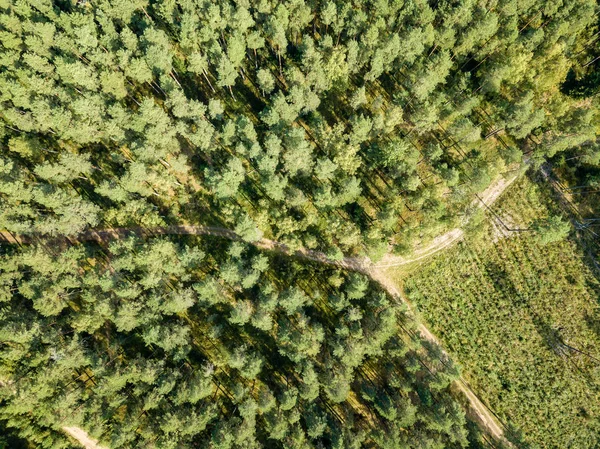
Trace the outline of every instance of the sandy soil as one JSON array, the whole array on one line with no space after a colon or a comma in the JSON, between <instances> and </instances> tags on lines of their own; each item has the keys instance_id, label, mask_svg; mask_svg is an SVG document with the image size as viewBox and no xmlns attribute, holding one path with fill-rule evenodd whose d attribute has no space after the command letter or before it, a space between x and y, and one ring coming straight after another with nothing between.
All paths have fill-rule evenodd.
<instances>
[{"instance_id":1,"label":"sandy soil","mask_svg":"<svg viewBox=\"0 0 600 449\"><path fill-rule=\"evenodd\" d=\"M99 445L97 441L89 437L89 436L85 431L80 428L76 427L63 427L63 431L78 441L84 448L89 449L108 449L103 446Z\"/></svg>"}]
</instances>

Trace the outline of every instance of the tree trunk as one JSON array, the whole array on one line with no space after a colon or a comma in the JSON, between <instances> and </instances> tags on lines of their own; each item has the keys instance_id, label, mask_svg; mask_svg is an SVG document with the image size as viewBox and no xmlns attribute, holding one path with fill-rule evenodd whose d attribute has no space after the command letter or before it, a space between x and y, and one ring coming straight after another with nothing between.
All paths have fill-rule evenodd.
<instances>
[{"instance_id":1,"label":"tree trunk","mask_svg":"<svg viewBox=\"0 0 600 449\"><path fill-rule=\"evenodd\" d=\"M214 94L215 90L207 75L205 70L202 70L202 73L203 75L210 87Z\"/></svg>"}]
</instances>

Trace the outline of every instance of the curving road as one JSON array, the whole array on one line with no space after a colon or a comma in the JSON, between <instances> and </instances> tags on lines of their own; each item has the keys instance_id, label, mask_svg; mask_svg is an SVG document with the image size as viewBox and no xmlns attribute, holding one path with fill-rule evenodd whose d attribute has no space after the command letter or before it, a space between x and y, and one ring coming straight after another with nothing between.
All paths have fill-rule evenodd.
<instances>
[{"instance_id":1,"label":"curving road","mask_svg":"<svg viewBox=\"0 0 600 449\"><path fill-rule=\"evenodd\" d=\"M262 249L273 251L363 273L379 284L395 299L404 303L412 315L414 314L411 304L404 298L394 282L387 277L382 269L412 263L430 256L460 240L464 235L464 231L458 227L436 238L427 246L415 249L411 257L396 256L388 254L378 263L372 263L368 258L346 257L340 260L332 260L321 252L303 248L293 252L286 245L276 241L263 238L250 243ZM242 240L240 236L233 231L222 227L195 225L175 225L148 229L139 227L129 228L114 228L85 231L73 237L57 237L75 241L95 241L103 243L133 235L148 237L163 235L207 235L235 240ZM483 426L492 437L510 447L514 446L504 438L504 431L489 408L482 402L461 376L455 385L462 392L468 401L470 415ZM495 201L507 187L511 185L518 177L518 173L508 178L500 178L474 200L472 206L477 207L487 206ZM66 427L62 429L88 449L105 449L87 435L85 431L76 427ZM15 235L7 231L0 231L0 239L12 244L28 244L40 237L31 235ZM423 324L419 324L418 331L421 337L435 345L442 347L438 339ZM442 357L449 359L448 355L442 348Z\"/></svg>"}]
</instances>

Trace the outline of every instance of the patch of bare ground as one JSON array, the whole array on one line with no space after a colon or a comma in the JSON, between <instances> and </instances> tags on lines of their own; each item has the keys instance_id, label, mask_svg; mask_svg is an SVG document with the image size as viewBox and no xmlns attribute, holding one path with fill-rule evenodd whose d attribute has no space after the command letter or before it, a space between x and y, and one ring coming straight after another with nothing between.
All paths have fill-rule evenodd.
<instances>
[{"instance_id":1,"label":"patch of bare ground","mask_svg":"<svg viewBox=\"0 0 600 449\"><path fill-rule=\"evenodd\" d=\"M106 447L99 445L97 441L93 439L82 429L78 427L72 426L63 427L63 431L76 440L86 449L107 449Z\"/></svg>"}]
</instances>

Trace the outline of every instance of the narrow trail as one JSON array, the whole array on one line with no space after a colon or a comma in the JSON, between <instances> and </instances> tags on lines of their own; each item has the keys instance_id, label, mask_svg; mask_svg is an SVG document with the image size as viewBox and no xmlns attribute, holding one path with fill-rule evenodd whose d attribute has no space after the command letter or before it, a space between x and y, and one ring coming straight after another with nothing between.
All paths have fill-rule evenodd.
<instances>
[{"instance_id":1,"label":"narrow trail","mask_svg":"<svg viewBox=\"0 0 600 449\"><path fill-rule=\"evenodd\" d=\"M492 411L483 403L465 380L461 376L455 383L458 390L466 397L469 407L468 411L471 417L479 423L488 433L494 439L511 448L515 447L504 437L504 430L495 417ZM366 273L395 299L400 301L406 304L408 310L411 315L415 316L414 310L411 305L398 288L382 271L376 268L371 268ZM422 339L427 341L441 348L442 356L449 360L450 357L434 334L423 324L417 320L418 324L417 329Z\"/></svg>"},{"instance_id":2,"label":"narrow trail","mask_svg":"<svg viewBox=\"0 0 600 449\"><path fill-rule=\"evenodd\" d=\"M414 250L411 257L396 256L388 254L379 262L374 264L367 257L346 257L340 260L331 260L323 252L302 248L294 252L284 244L273 240L262 238L250 243L261 249L272 251L321 263L363 273L376 282L395 299L405 304L410 314L415 316L414 310L395 283L386 276L383 269L412 263L428 257L460 240L464 235L462 228L455 228L436 238L428 245ZM188 225L174 225L148 229L140 227L88 230L71 237L53 237L29 235L16 235L6 231L0 231L0 240L14 244L28 244L40 239L65 239L71 242L93 241L104 243L134 235L141 237L152 237L162 235L206 235L242 241L241 237L232 230L216 226ZM509 447L514 447L504 436L504 430L487 406L481 401L465 380L461 376L455 384L460 392L465 396L469 404L468 412L493 438ZM499 179L475 199L472 204L473 207L487 207L497 199L518 177L519 172L510 177ZM87 449L107 449L91 438L84 430L77 427L63 427L64 431L77 440ZM440 342L426 326L420 323L417 329L422 339L442 348L442 355L449 359Z\"/></svg>"},{"instance_id":3,"label":"narrow trail","mask_svg":"<svg viewBox=\"0 0 600 449\"><path fill-rule=\"evenodd\" d=\"M108 449L105 447L100 445L97 441L93 439L82 429L78 427L62 427L63 431L78 441L81 445L87 449Z\"/></svg>"}]
</instances>

